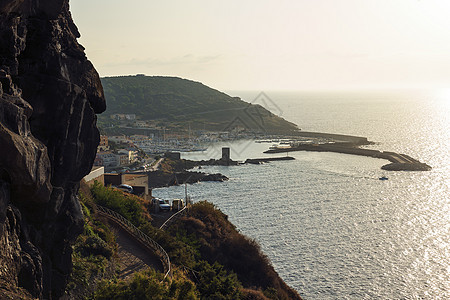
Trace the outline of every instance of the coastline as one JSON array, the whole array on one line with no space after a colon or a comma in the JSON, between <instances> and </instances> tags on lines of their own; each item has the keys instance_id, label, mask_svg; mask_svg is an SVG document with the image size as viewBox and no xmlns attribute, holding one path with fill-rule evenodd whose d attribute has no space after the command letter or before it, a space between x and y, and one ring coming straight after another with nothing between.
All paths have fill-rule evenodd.
<instances>
[{"instance_id":1,"label":"coastline","mask_svg":"<svg viewBox=\"0 0 450 300\"><path fill-rule=\"evenodd\" d=\"M315 298L318 293L329 298L351 293L360 298L369 297L392 298L429 294L435 296L446 293L432 282L438 283L442 273L439 268L439 259L446 254L433 252L439 244L421 242L429 238L427 231L435 232L438 240L445 218L445 188L439 183L446 178L445 151L445 141L442 132L429 133L418 124L408 130L400 131L402 125L408 125L413 116L398 128L387 122L397 116L394 112L378 123L387 124L370 131L366 130L368 125L361 126L350 132L366 137L376 145L359 147L407 154L434 167L432 172L384 172L379 168L391 161L378 159L368 159L363 156L300 152L288 154L296 157L298 161L271 166L240 168L227 168L224 174L235 179L220 185L210 184L189 188L193 198L206 198L217 204L241 230L261 243L282 277L297 290L304 292L304 298ZM237 141L233 144L220 143L235 150L236 158L256 157L270 146L269 141L258 144ZM347 132L345 126L332 128L342 118L337 120L328 127L318 127L324 132ZM310 238L280 246L280 240L273 241L273 236L279 237L281 231L284 239L293 241L304 235ZM417 259L419 269L433 269L432 275L418 269L411 270L410 262ZM422 258L425 251L432 253L436 263ZM322 261L315 261L318 253L329 259L325 267ZM181 187L160 195L170 195L183 192ZM247 204L240 188L246 191L249 200L258 199ZM389 176L389 182L380 182L377 178L383 175ZM256 214L255 201L265 208ZM424 146L424 140L436 146L431 149ZM200 157L203 155L193 153L185 157ZM332 266L341 271L333 273L328 266ZM261 156L281 156L287 154L281 153ZM432 116L424 115L425 120L434 120ZM424 278L429 279L427 286L421 282ZM227 190L237 189L228 197ZM319 282L318 278L327 278L327 282ZM216 173L223 168L210 168ZM214 156L218 150L206 152ZM358 275L357 280L347 274ZM412 274L408 279L402 274ZM403 285L406 280L409 289ZM220 193L213 198L212 193ZM292 252L291 259L286 257ZM289 198L285 196L289 190Z\"/></svg>"},{"instance_id":2,"label":"coastline","mask_svg":"<svg viewBox=\"0 0 450 300\"><path fill-rule=\"evenodd\" d=\"M432 167L413 158L408 155L392 152L358 148L358 146L372 144L364 137L320 133L306 132L306 135L300 135L305 136L319 138L330 138L334 140L334 142L325 144L298 144L289 148L270 149L264 152L268 154L273 153L279 153L297 151L333 152L347 154L364 156L389 160L391 163L382 166L382 170L395 171L428 171L432 169Z\"/></svg>"}]
</instances>

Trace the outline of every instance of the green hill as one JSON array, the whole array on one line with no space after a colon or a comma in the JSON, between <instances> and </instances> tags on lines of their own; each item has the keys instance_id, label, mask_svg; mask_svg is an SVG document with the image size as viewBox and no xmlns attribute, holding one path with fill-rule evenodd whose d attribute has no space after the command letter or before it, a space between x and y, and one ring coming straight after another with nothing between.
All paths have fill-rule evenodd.
<instances>
[{"instance_id":1,"label":"green hill","mask_svg":"<svg viewBox=\"0 0 450 300\"><path fill-rule=\"evenodd\" d=\"M107 110L99 118L100 127L107 127L111 121L110 116L114 114L135 114L138 120L151 120L162 126L170 126L175 127L188 125L193 129L204 129L212 131L230 131L236 128L252 132L271 133L291 133L298 130L296 125L277 116L259 105L254 105L244 101L237 97L233 97L204 85L201 83L174 77L150 76L137 75L137 76L106 77L101 79L107 101Z\"/></svg>"}]
</instances>

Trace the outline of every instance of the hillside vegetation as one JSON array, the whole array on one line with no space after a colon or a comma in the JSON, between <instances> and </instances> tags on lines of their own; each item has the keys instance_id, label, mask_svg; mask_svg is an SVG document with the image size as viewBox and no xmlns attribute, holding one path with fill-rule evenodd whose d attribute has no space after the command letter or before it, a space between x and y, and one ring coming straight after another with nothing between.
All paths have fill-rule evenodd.
<instances>
[{"instance_id":1,"label":"hillside vegetation","mask_svg":"<svg viewBox=\"0 0 450 300\"><path fill-rule=\"evenodd\" d=\"M175 77L149 76L123 76L119 77L106 77L101 79L107 101L107 111L100 117L100 124L104 124L110 121L110 115L119 113L128 114L135 114L139 120L159 120L161 125L167 123L183 126L189 124L192 129L199 129L229 131L238 127L254 132L285 133L290 133L297 130L297 126L273 114L261 106L248 103L237 97L233 97L204 85L201 83Z\"/></svg>"},{"instance_id":2,"label":"hillside vegetation","mask_svg":"<svg viewBox=\"0 0 450 300\"><path fill-rule=\"evenodd\" d=\"M299 295L282 281L258 246L256 242L240 234L224 214L212 204L205 201L194 204L191 208L188 215L175 222L166 232L152 225L148 202L135 196L97 184L90 188L82 181L79 197L85 218L85 229L76 242L72 256L74 267L66 293L70 298L83 299L254 299L300 299ZM117 245L114 235L106 221L96 213L96 205L102 205L120 213L142 231L160 244L167 252L172 263L173 279L164 278L164 274L151 269L136 273L128 280L118 279L115 271L119 262L117 258Z\"/></svg>"}]
</instances>

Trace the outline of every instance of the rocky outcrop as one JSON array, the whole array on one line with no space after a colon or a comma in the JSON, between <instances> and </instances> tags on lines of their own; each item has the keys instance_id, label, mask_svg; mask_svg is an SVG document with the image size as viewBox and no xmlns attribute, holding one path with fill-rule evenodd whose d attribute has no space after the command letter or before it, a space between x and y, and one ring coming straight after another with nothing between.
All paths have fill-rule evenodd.
<instances>
[{"instance_id":1,"label":"rocky outcrop","mask_svg":"<svg viewBox=\"0 0 450 300\"><path fill-rule=\"evenodd\" d=\"M84 54L84 48L77 43L79 33L71 18L68 0L1 0L0 5L0 250L0 298L15 291L23 293L18 298L27 295L34 298L57 299L63 294L66 282L71 269L71 244L83 228L82 213L76 195L80 179L91 169L100 135L96 127L96 114L105 110L105 102L99 76Z\"/></svg>"},{"instance_id":2,"label":"rocky outcrop","mask_svg":"<svg viewBox=\"0 0 450 300\"><path fill-rule=\"evenodd\" d=\"M282 161L291 160L295 160L295 157L285 156L284 157L280 157L264 158L248 159L243 163L248 164L260 164L267 163L273 161Z\"/></svg>"},{"instance_id":3,"label":"rocky outcrop","mask_svg":"<svg viewBox=\"0 0 450 300\"><path fill-rule=\"evenodd\" d=\"M231 159L227 160L228 159L210 159L208 160L194 161L186 160L191 167L198 166L230 166L237 165L240 163L237 161L235 161Z\"/></svg>"},{"instance_id":4,"label":"rocky outcrop","mask_svg":"<svg viewBox=\"0 0 450 300\"><path fill-rule=\"evenodd\" d=\"M149 188L158 188L162 187L173 186L186 183L190 184L209 181L223 182L228 180L228 177L219 173L212 174L200 172L190 171L184 171L173 173L168 173L158 170L159 171L148 172L148 179L150 184Z\"/></svg>"},{"instance_id":5,"label":"rocky outcrop","mask_svg":"<svg viewBox=\"0 0 450 300\"><path fill-rule=\"evenodd\" d=\"M389 171L429 171L433 168L432 167L424 163L423 163L417 162L419 163L393 163L387 164L382 166L381 169Z\"/></svg>"}]
</instances>

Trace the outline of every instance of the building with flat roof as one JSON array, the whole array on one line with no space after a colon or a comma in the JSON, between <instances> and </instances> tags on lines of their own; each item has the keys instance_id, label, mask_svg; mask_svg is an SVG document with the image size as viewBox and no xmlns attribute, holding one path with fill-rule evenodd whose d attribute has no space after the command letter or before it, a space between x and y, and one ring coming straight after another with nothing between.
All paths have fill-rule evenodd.
<instances>
[{"instance_id":1,"label":"building with flat roof","mask_svg":"<svg viewBox=\"0 0 450 300\"><path fill-rule=\"evenodd\" d=\"M95 166L90 170L92 171L83 178L89 186L92 186L93 185L95 181L97 181L103 185L105 184L104 177L104 167L101 167Z\"/></svg>"},{"instance_id":2,"label":"building with flat roof","mask_svg":"<svg viewBox=\"0 0 450 300\"><path fill-rule=\"evenodd\" d=\"M133 193L145 199L151 199L152 195L149 186L148 174L142 173L118 173L120 174L114 173L115 174L109 173L105 173L104 176L104 185L118 186L121 184L125 184L130 185L133 189Z\"/></svg>"}]
</instances>

